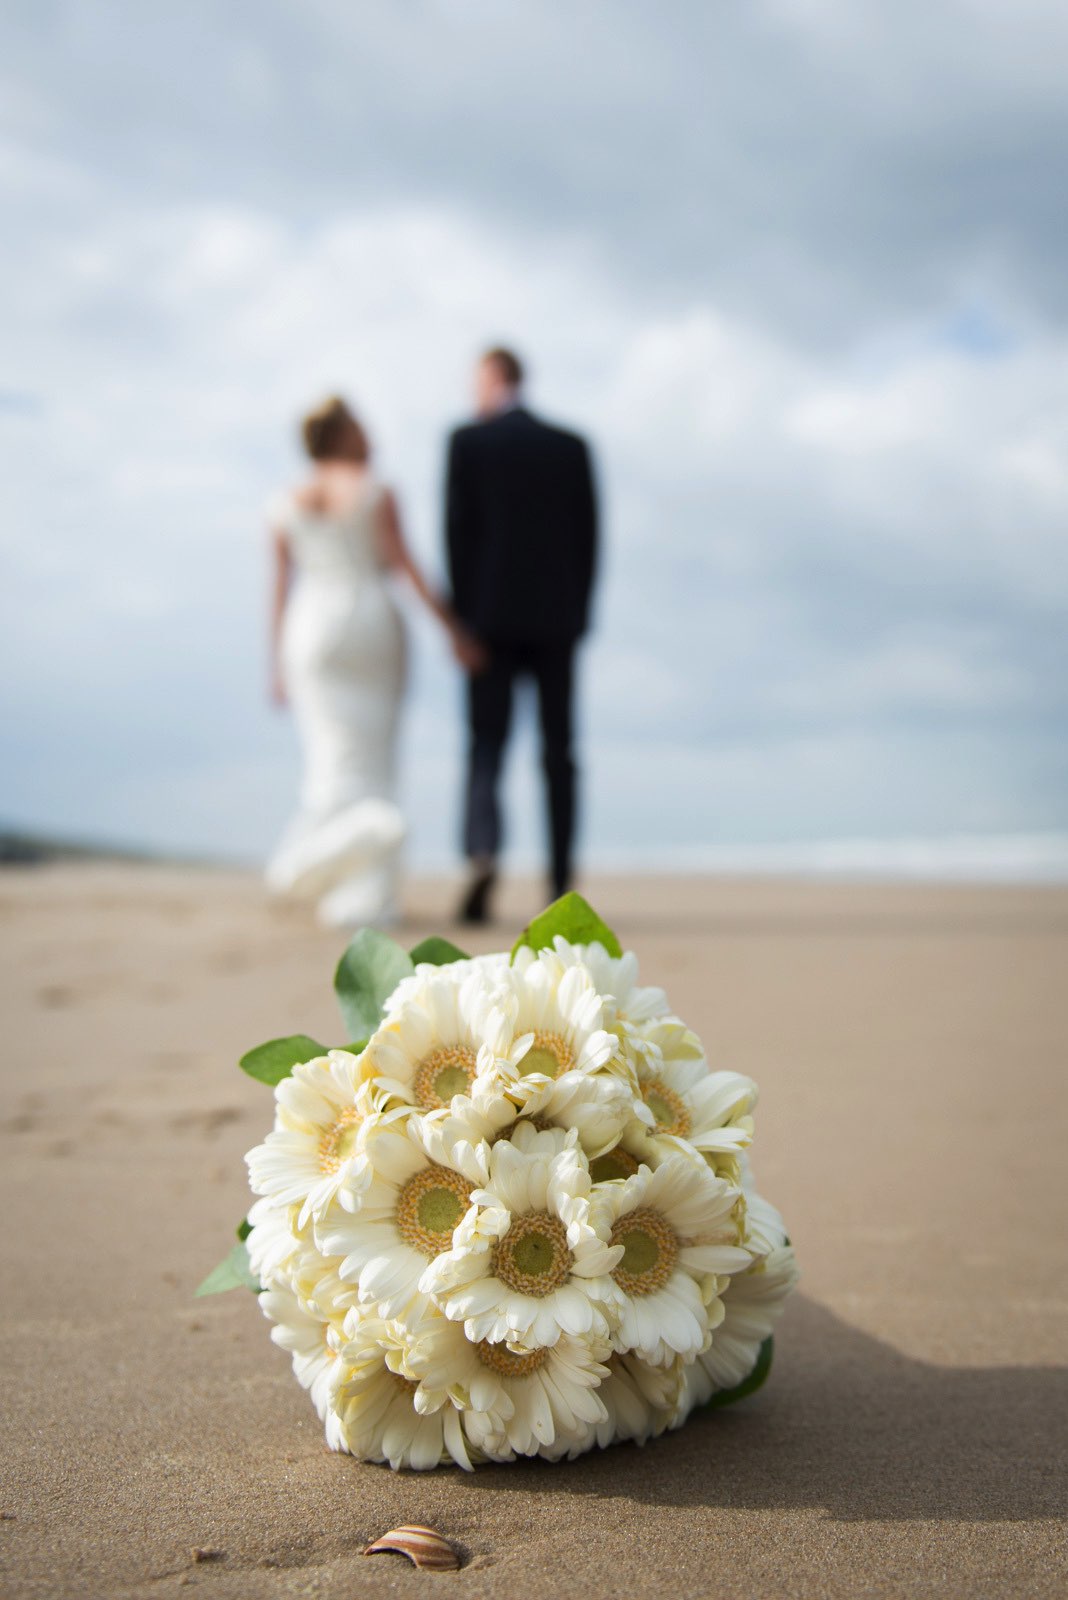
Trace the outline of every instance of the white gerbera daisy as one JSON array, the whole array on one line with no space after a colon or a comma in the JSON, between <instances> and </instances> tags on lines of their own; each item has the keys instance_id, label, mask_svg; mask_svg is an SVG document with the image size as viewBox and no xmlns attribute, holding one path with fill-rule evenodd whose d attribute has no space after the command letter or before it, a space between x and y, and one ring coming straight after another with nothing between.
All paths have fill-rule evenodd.
<instances>
[{"instance_id":1,"label":"white gerbera daisy","mask_svg":"<svg viewBox=\"0 0 1068 1600\"><path fill-rule=\"evenodd\" d=\"M749 1376L757 1362L762 1344L770 1336L784 1309L786 1299L798 1280L799 1274L793 1250L787 1242L781 1218L775 1207L754 1191L747 1191L745 1245L755 1257L750 1267L720 1283L723 1313L710 1345L687 1372L678 1420L682 1420L692 1407L704 1403L715 1392L736 1387Z\"/></svg>"},{"instance_id":2,"label":"white gerbera daisy","mask_svg":"<svg viewBox=\"0 0 1068 1600\"><path fill-rule=\"evenodd\" d=\"M450 1149L467 1142L473 1147L482 1144L492 1145L500 1138L509 1136L520 1115L518 1106L502 1092L476 1096L456 1095L449 1106L426 1112L420 1116L421 1138L429 1150Z\"/></svg>"},{"instance_id":3,"label":"white gerbera daisy","mask_svg":"<svg viewBox=\"0 0 1068 1600\"><path fill-rule=\"evenodd\" d=\"M328 1447L335 1450L342 1448L340 1425L331 1405L338 1352L344 1340L342 1318L324 1319L304 1304L292 1289L278 1285L258 1295L259 1308L274 1324L271 1331L271 1340L291 1354L293 1369L298 1380L309 1393L320 1419L325 1425Z\"/></svg>"},{"instance_id":4,"label":"white gerbera daisy","mask_svg":"<svg viewBox=\"0 0 1068 1600\"><path fill-rule=\"evenodd\" d=\"M786 1232L781 1214L773 1204L757 1192L751 1164L747 1153L741 1157L741 1184L746 1198L746 1246L755 1256L764 1255L786 1242Z\"/></svg>"},{"instance_id":5,"label":"white gerbera daisy","mask_svg":"<svg viewBox=\"0 0 1068 1600\"><path fill-rule=\"evenodd\" d=\"M625 1181L600 1184L593 1194L593 1220L599 1234L623 1252L612 1270L617 1326L613 1340L616 1349L634 1351L652 1365L665 1365L677 1354L690 1361L707 1345L715 1311L702 1293L702 1281L712 1274L728 1274L743 1270L753 1258L740 1244L743 1198L739 1192L691 1158L676 1154L665 1159L654 1171L645 1165Z\"/></svg>"},{"instance_id":6,"label":"white gerbera daisy","mask_svg":"<svg viewBox=\"0 0 1068 1600\"><path fill-rule=\"evenodd\" d=\"M522 1076L508 1087L508 1095L517 1103L517 1114L541 1127L557 1127L575 1131L579 1144L589 1158L595 1158L618 1143L624 1131L636 1121L651 1127L654 1119L642 1101L636 1101L630 1083L608 1071L588 1072L570 1069L553 1080L537 1072Z\"/></svg>"},{"instance_id":7,"label":"white gerbera daisy","mask_svg":"<svg viewBox=\"0 0 1068 1600\"><path fill-rule=\"evenodd\" d=\"M708 1350L699 1357L697 1365L707 1373L714 1389L732 1388L743 1381L753 1369L762 1343L772 1332L783 1311L786 1299L798 1280L799 1274L793 1250L789 1245L781 1245L753 1263L747 1270L731 1278L723 1290L724 1315Z\"/></svg>"},{"instance_id":8,"label":"white gerbera daisy","mask_svg":"<svg viewBox=\"0 0 1068 1600\"><path fill-rule=\"evenodd\" d=\"M555 1344L562 1334L603 1336L609 1329L601 1301L614 1291L607 1275L624 1252L610 1248L590 1224L590 1179L584 1159L573 1146L553 1154L526 1150L503 1140L490 1149L487 1185L471 1194L472 1210L456 1230L453 1248L435 1259L424 1271L420 1284L450 1320L463 1321L470 1341L504 1342L527 1350Z\"/></svg>"},{"instance_id":9,"label":"white gerbera daisy","mask_svg":"<svg viewBox=\"0 0 1068 1600\"><path fill-rule=\"evenodd\" d=\"M441 1318L429 1320L410 1357L407 1371L419 1380L415 1398L416 1410L431 1412L449 1404L462 1412L466 1438L487 1457L498 1461L557 1448L561 1452L607 1418L597 1387L608 1372L602 1362L609 1352L608 1341L581 1339L564 1333L555 1344L532 1351L513 1351L503 1343L470 1342L461 1326Z\"/></svg>"},{"instance_id":10,"label":"white gerbera daisy","mask_svg":"<svg viewBox=\"0 0 1068 1600\"><path fill-rule=\"evenodd\" d=\"M426 1305L418 1283L429 1261L453 1246L454 1234L488 1175L488 1147L458 1137L451 1143L439 1133L432 1143L425 1139L419 1117L398 1118L390 1114L374 1114L363 1129L358 1179L316 1226L316 1244L325 1254L340 1258L340 1279L357 1284L361 1303L376 1307L383 1318L419 1317Z\"/></svg>"},{"instance_id":11,"label":"white gerbera daisy","mask_svg":"<svg viewBox=\"0 0 1068 1600\"><path fill-rule=\"evenodd\" d=\"M695 1061L704 1059L704 1050L699 1036L677 1015L669 1014L660 1018L634 1023L624 1030L621 1035L625 1051L630 1058L653 1065L659 1061Z\"/></svg>"},{"instance_id":12,"label":"white gerbera daisy","mask_svg":"<svg viewBox=\"0 0 1068 1600\"><path fill-rule=\"evenodd\" d=\"M391 1467L427 1470L449 1460L470 1471L472 1463L459 1414L452 1405L426 1414L415 1409L416 1384L410 1375L409 1358L418 1343L418 1329L392 1322L357 1307L346 1318L344 1340L339 1350L331 1402L341 1448L364 1460L389 1463Z\"/></svg>"},{"instance_id":13,"label":"white gerbera daisy","mask_svg":"<svg viewBox=\"0 0 1068 1600\"><path fill-rule=\"evenodd\" d=\"M457 1095L467 1095L478 1074L492 1075L498 1059L509 1061L515 1045L515 997L506 983L490 981L492 970L472 965L462 978L454 966L432 967L405 981L401 999L394 995L383 1021L367 1045L362 1060L362 1079L370 1085L378 1107L397 1101L427 1111L450 1106Z\"/></svg>"},{"instance_id":14,"label":"white gerbera daisy","mask_svg":"<svg viewBox=\"0 0 1068 1600\"><path fill-rule=\"evenodd\" d=\"M510 960L509 952L495 952L472 957L466 957L444 965L428 962L416 963L413 973L401 979L388 998L385 1007L384 1020L388 1021L401 1008L409 1003L413 997L421 993L426 979L437 974L444 976L454 987L459 988L475 973L491 983L496 975L507 971Z\"/></svg>"},{"instance_id":15,"label":"white gerbera daisy","mask_svg":"<svg viewBox=\"0 0 1068 1600\"><path fill-rule=\"evenodd\" d=\"M515 1002L515 1031L523 1043L516 1078L531 1081L527 1088L557 1080L572 1072L591 1074L612 1064L611 1071L627 1074L622 1059L617 1057L616 1042L606 1028L604 1006L585 968L564 963L556 952L544 949L536 952L522 946L507 974Z\"/></svg>"},{"instance_id":16,"label":"white gerbera daisy","mask_svg":"<svg viewBox=\"0 0 1068 1600\"><path fill-rule=\"evenodd\" d=\"M300 1207L299 1226L326 1208L350 1179L359 1141L360 1127L369 1108L366 1092L359 1091L360 1059L347 1051L333 1050L324 1056L294 1067L292 1073L275 1087L276 1125L264 1142L246 1155L253 1192L272 1199L278 1205L296 1204Z\"/></svg>"},{"instance_id":17,"label":"white gerbera daisy","mask_svg":"<svg viewBox=\"0 0 1068 1600\"><path fill-rule=\"evenodd\" d=\"M277 1281L288 1281L288 1267L299 1251L306 1246L295 1226L297 1206L277 1205L271 1198L256 1200L247 1214L250 1231L245 1241L251 1271L262 1285L268 1286Z\"/></svg>"},{"instance_id":18,"label":"white gerbera daisy","mask_svg":"<svg viewBox=\"0 0 1068 1600\"><path fill-rule=\"evenodd\" d=\"M637 1059L661 1053L660 1039L677 1040L684 1049L697 1038L672 1014L663 988L639 985L638 957L629 951L616 959L598 942L582 945L570 944L560 936L555 936L554 950L565 965L576 966L587 972L604 1004L606 1026L618 1036L625 1049Z\"/></svg>"},{"instance_id":19,"label":"white gerbera daisy","mask_svg":"<svg viewBox=\"0 0 1068 1600\"><path fill-rule=\"evenodd\" d=\"M784 1244L753 1263L750 1268L722 1283L722 1317L708 1349L683 1370L683 1385L671 1426L680 1426L694 1408L703 1405L719 1391L736 1388L751 1375L759 1359L762 1345L773 1331L799 1275L793 1250Z\"/></svg>"},{"instance_id":20,"label":"white gerbera daisy","mask_svg":"<svg viewBox=\"0 0 1068 1600\"><path fill-rule=\"evenodd\" d=\"M653 1123L651 1130L644 1118L636 1118L624 1134L624 1146L640 1160L655 1167L666 1153L690 1154L695 1149L717 1173L737 1183L739 1174L738 1158L752 1140L754 1126L752 1114L758 1091L752 1079L731 1071L709 1072L703 1061L658 1059L653 1064L643 1063L638 1066L639 1093Z\"/></svg>"},{"instance_id":21,"label":"white gerbera daisy","mask_svg":"<svg viewBox=\"0 0 1068 1600\"><path fill-rule=\"evenodd\" d=\"M440 1126L443 1130L459 1125L489 1143L508 1135L513 1127L529 1126L570 1135L591 1160L618 1143L626 1129L646 1118L650 1129L654 1120L643 1102L637 1102L628 1084L610 1072L585 1073L571 1070L554 1081L539 1074L503 1082L500 1077L476 1080L473 1095L457 1097L446 1111L428 1113L423 1119L425 1128Z\"/></svg>"},{"instance_id":22,"label":"white gerbera daisy","mask_svg":"<svg viewBox=\"0 0 1068 1600\"><path fill-rule=\"evenodd\" d=\"M250 1270L264 1288L280 1287L295 1292L306 1310L326 1320L340 1321L358 1297L355 1286L340 1279L338 1272L339 1260L324 1255L317 1245L311 1224L298 1228L296 1206L277 1207L268 1199L261 1199L254 1204L249 1213L250 1231L246 1240Z\"/></svg>"},{"instance_id":23,"label":"white gerbera daisy","mask_svg":"<svg viewBox=\"0 0 1068 1600\"><path fill-rule=\"evenodd\" d=\"M671 1009L663 988L638 984L638 961L633 952L624 952L620 958L612 958L600 944L570 945L558 936L554 946L562 960L587 970L603 1000L606 1025L616 1036L625 1057L635 1064L644 1062L651 1065L660 1060L700 1060L704 1054L700 1039Z\"/></svg>"},{"instance_id":24,"label":"white gerbera daisy","mask_svg":"<svg viewBox=\"0 0 1068 1600\"><path fill-rule=\"evenodd\" d=\"M356 1285L341 1278L338 1269L341 1263L338 1257L326 1257L312 1242L305 1247L290 1262L287 1287L291 1288L307 1311L327 1321L340 1323L359 1298Z\"/></svg>"},{"instance_id":25,"label":"white gerbera daisy","mask_svg":"<svg viewBox=\"0 0 1068 1600\"><path fill-rule=\"evenodd\" d=\"M571 1459L596 1445L602 1448L617 1442L632 1441L640 1445L657 1436L671 1426L677 1416L684 1379L684 1363L678 1358L663 1367L652 1366L633 1353L613 1352L607 1359L607 1374L597 1392L606 1412L604 1419L592 1425L583 1436L578 1437L566 1453Z\"/></svg>"},{"instance_id":26,"label":"white gerbera daisy","mask_svg":"<svg viewBox=\"0 0 1068 1600\"><path fill-rule=\"evenodd\" d=\"M480 1075L471 1088L475 1104L489 1102L506 1093L522 1117L541 1125L576 1129L582 1149L594 1156L613 1145L634 1116L634 1076L605 1025L604 1006L585 968L564 962L555 951L533 951L521 948L510 972L517 1038L508 1060L499 1060L494 1072Z\"/></svg>"}]
</instances>

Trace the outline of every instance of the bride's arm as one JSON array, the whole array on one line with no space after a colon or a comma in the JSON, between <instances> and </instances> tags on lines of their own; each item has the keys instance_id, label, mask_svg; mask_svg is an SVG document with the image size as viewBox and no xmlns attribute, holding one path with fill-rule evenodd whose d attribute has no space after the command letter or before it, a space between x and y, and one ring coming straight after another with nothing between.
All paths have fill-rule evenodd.
<instances>
[{"instance_id":1,"label":"bride's arm","mask_svg":"<svg viewBox=\"0 0 1068 1600\"><path fill-rule=\"evenodd\" d=\"M482 670L486 663L485 649L464 628L445 599L433 591L411 553L404 536L396 499L388 488L382 494L377 525L380 558L385 568L404 574L420 598L449 632L454 653L466 670L476 672Z\"/></svg>"},{"instance_id":2,"label":"bride's arm","mask_svg":"<svg viewBox=\"0 0 1068 1600\"><path fill-rule=\"evenodd\" d=\"M281 664L281 639L283 622L290 584L292 563L286 536L279 528L273 528L271 537L272 563L271 606L269 647L270 697L277 706L285 706L287 698Z\"/></svg>"}]
</instances>

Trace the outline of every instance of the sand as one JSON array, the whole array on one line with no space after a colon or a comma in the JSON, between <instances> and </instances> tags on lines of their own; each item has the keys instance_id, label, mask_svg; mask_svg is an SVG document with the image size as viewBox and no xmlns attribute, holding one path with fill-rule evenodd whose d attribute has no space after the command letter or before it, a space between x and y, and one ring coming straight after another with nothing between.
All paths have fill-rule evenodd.
<instances>
[{"instance_id":1,"label":"sand","mask_svg":"<svg viewBox=\"0 0 1068 1600\"><path fill-rule=\"evenodd\" d=\"M271 1097L233 1065L242 1048L281 1032L337 1035L330 977L339 942L300 914L268 908L253 877L217 872L81 863L2 873L4 1030L2 1127L3 1389L0 1590L6 1596L381 1596L544 1597L1045 1596L1068 1590L1063 1523L1068 1405L1065 1201L1068 891L626 879L594 881L586 889L704 1037L711 1057L761 1081L757 1175L787 1216L805 1279L781 1326L773 1375L761 1395L642 1450L622 1446L573 1463L399 1475L326 1452L318 1423L249 1294L194 1301L195 1284L223 1253L247 1202L241 1155L266 1130ZM462 1545L466 1566L454 1576L419 1573L398 1556L361 1557L364 1542L405 1521L430 1522ZM413 885L405 939L445 925L448 885ZM536 908L533 885L510 889L499 944Z\"/></svg>"}]
</instances>

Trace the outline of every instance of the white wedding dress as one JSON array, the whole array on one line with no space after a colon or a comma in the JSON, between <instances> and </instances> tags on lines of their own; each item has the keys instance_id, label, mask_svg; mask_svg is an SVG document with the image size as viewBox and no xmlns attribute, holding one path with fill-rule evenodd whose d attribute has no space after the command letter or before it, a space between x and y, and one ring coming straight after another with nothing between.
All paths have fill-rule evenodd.
<instances>
[{"instance_id":1,"label":"white wedding dress","mask_svg":"<svg viewBox=\"0 0 1068 1600\"><path fill-rule=\"evenodd\" d=\"M321 919L335 927L389 919L393 915L399 854L406 828L395 798L396 740L405 673L404 628L379 559L376 526L384 488L368 477L350 507L339 513L316 512L289 496L272 506L271 522L286 538L293 566L293 579L283 620L282 670L302 749L304 769L299 811L267 867L267 883L274 892L318 901Z\"/></svg>"}]
</instances>

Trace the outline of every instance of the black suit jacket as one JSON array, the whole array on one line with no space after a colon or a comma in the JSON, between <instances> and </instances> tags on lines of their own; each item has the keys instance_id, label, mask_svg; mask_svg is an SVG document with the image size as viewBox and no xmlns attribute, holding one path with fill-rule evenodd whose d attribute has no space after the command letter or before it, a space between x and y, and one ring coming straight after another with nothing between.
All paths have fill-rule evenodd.
<instances>
[{"instance_id":1,"label":"black suit jacket","mask_svg":"<svg viewBox=\"0 0 1068 1600\"><path fill-rule=\"evenodd\" d=\"M474 632L491 641L518 643L576 640L587 628L597 549L596 499L589 451L582 438L537 419L521 407L455 430L450 440L446 492L446 531L453 600L458 615Z\"/></svg>"}]
</instances>

